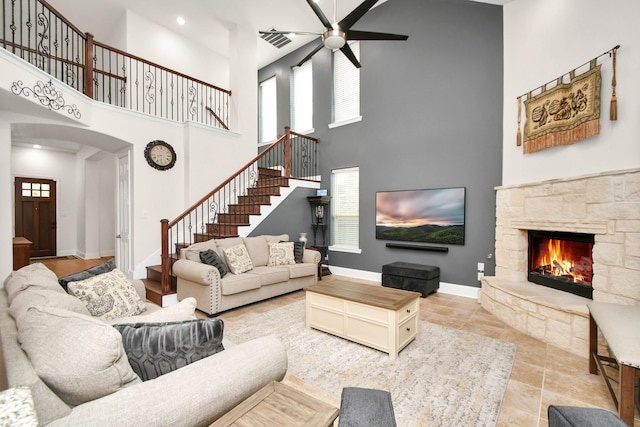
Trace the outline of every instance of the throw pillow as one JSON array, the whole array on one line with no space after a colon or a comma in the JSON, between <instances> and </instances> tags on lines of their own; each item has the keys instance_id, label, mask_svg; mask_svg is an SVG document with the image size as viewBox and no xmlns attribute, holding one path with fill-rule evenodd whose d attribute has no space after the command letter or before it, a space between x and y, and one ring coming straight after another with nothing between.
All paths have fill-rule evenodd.
<instances>
[{"instance_id":1,"label":"throw pillow","mask_svg":"<svg viewBox=\"0 0 640 427\"><path fill-rule=\"evenodd\" d=\"M122 341L130 364L133 369L143 381L152 379L224 350L222 342L224 324L222 319L215 318L181 322L122 324L113 326L122 334Z\"/></svg>"},{"instance_id":2,"label":"throw pillow","mask_svg":"<svg viewBox=\"0 0 640 427\"><path fill-rule=\"evenodd\" d=\"M123 388L140 383L140 380L129 365L120 334L109 325L92 317L53 307L40 306L31 308L17 319L18 339L22 348L27 354L38 376L64 401L69 405L74 406L111 394Z\"/></svg>"},{"instance_id":3,"label":"throw pillow","mask_svg":"<svg viewBox=\"0 0 640 427\"><path fill-rule=\"evenodd\" d=\"M174 322L190 320L195 320L196 316L195 311L197 302L195 298L191 297L185 298L177 304L171 305L150 313L134 316L130 316L107 320L106 323L113 325L117 324L134 323L149 323L170 322Z\"/></svg>"},{"instance_id":4,"label":"throw pillow","mask_svg":"<svg viewBox=\"0 0 640 427\"><path fill-rule=\"evenodd\" d=\"M221 279L228 273L228 269L222 260L216 252L212 248L204 251L200 252L200 260L204 263L216 267L220 274Z\"/></svg>"},{"instance_id":5,"label":"throw pillow","mask_svg":"<svg viewBox=\"0 0 640 427\"><path fill-rule=\"evenodd\" d=\"M75 296L81 300L93 316L98 317L103 320L113 319L119 317L136 315L142 313L146 308L145 303L140 297L133 286L124 274L119 269L115 269L110 272L101 274L82 281L72 282L68 283L68 290L70 294Z\"/></svg>"},{"instance_id":6,"label":"throw pillow","mask_svg":"<svg viewBox=\"0 0 640 427\"><path fill-rule=\"evenodd\" d=\"M294 248L293 242L285 242L281 243L273 243L269 244L269 266L289 265L297 263L295 261L293 248Z\"/></svg>"},{"instance_id":7,"label":"throw pillow","mask_svg":"<svg viewBox=\"0 0 640 427\"><path fill-rule=\"evenodd\" d=\"M116 267L114 258L110 258L103 263L89 268L79 272L69 275L63 277L58 279L59 284L67 291L68 283L71 282L84 280L94 276L109 272L115 269Z\"/></svg>"},{"instance_id":8,"label":"throw pillow","mask_svg":"<svg viewBox=\"0 0 640 427\"><path fill-rule=\"evenodd\" d=\"M235 246L224 249L224 253L231 273L236 274L240 274L252 270L253 268L252 262L249 256L246 248L244 244L240 244Z\"/></svg>"},{"instance_id":9,"label":"throw pillow","mask_svg":"<svg viewBox=\"0 0 640 427\"><path fill-rule=\"evenodd\" d=\"M297 263L301 263L303 262L303 258L305 246L305 242L293 242L294 247L293 249L295 262ZM283 243L287 241L282 241L279 243Z\"/></svg>"}]
</instances>

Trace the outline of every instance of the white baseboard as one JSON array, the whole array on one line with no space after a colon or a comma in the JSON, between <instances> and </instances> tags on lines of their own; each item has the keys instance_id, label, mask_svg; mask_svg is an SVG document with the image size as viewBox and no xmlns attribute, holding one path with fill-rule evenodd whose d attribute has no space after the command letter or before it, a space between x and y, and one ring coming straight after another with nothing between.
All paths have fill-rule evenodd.
<instances>
[{"instance_id":1,"label":"white baseboard","mask_svg":"<svg viewBox=\"0 0 640 427\"><path fill-rule=\"evenodd\" d=\"M379 273L334 266L328 266L331 273L338 276L381 283L383 274ZM480 288L444 282L440 282L438 292L451 295L459 296L479 300Z\"/></svg>"}]
</instances>

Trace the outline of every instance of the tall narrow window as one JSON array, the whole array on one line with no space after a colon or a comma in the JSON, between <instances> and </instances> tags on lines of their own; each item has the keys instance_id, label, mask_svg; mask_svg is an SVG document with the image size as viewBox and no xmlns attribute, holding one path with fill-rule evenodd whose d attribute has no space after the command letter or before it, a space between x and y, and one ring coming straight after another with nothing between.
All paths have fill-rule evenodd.
<instances>
[{"instance_id":1,"label":"tall narrow window","mask_svg":"<svg viewBox=\"0 0 640 427\"><path fill-rule=\"evenodd\" d=\"M277 108L276 85L276 77L274 76L260 83L259 88L259 139L260 143L271 142L277 140Z\"/></svg>"},{"instance_id":2,"label":"tall narrow window","mask_svg":"<svg viewBox=\"0 0 640 427\"><path fill-rule=\"evenodd\" d=\"M350 168L332 170L331 186L332 194L331 206L332 214L331 228L332 232L332 250L351 252L359 252L359 167L354 167Z\"/></svg>"},{"instance_id":3,"label":"tall narrow window","mask_svg":"<svg viewBox=\"0 0 640 427\"><path fill-rule=\"evenodd\" d=\"M291 115L292 130L300 133L304 133L313 129L313 89L312 66L312 61L308 61L301 66L293 68L292 79L291 102L292 108Z\"/></svg>"},{"instance_id":4,"label":"tall narrow window","mask_svg":"<svg viewBox=\"0 0 640 427\"><path fill-rule=\"evenodd\" d=\"M351 62L341 51L337 50L333 55L333 124L336 125L353 122L361 119L360 112L360 69L355 67ZM353 42L349 44L357 59L360 60L360 55L359 42Z\"/></svg>"}]
</instances>

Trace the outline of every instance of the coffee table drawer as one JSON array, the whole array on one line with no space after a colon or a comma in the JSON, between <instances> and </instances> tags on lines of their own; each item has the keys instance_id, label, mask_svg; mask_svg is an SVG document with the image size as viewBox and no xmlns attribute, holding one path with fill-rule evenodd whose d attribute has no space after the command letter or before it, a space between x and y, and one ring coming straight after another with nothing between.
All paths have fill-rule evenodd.
<instances>
[{"instance_id":1,"label":"coffee table drawer","mask_svg":"<svg viewBox=\"0 0 640 427\"><path fill-rule=\"evenodd\" d=\"M416 315L405 322L399 325L397 333L397 344L398 350L403 348L417 336L418 328L418 316Z\"/></svg>"},{"instance_id":2,"label":"coffee table drawer","mask_svg":"<svg viewBox=\"0 0 640 427\"><path fill-rule=\"evenodd\" d=\"M323 307L337 311L344 312L344 308L345 300L339 299L332 297L319 294L308 293L306 297L311 305Z\"/></svg>"},{"instance_id":3,"label":"coffee table drawer","mask_svg":"<svg viewBox=\"0 0 640 427\"><path fill-rule=\"evenodd\" d=\"M401 323L408 318L418 313L419 309L419 301L417 300L407 305L398 311L398 322Z\"/></svg>"}]
</instances>

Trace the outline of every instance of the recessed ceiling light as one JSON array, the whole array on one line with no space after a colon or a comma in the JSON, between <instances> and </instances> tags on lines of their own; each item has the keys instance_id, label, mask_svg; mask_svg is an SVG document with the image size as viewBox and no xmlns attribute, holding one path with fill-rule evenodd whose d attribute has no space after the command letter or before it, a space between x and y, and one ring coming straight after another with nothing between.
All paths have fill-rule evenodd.
<instances>
[{"instance_id":1,"label":"recessed ceiling light","mask_svg":"<svg viewBox=\"0 0 640 427\"><path fill-rule=\"evenodd\" d=\"M180 25L185 25L186 21L185 20L182 16L180 16L176 18L176 22Z\"/></svg>"},{"instance_id":2,"label":"recessed ceiling light","mask_svg":"<svg viewBox=\"0 0 640 427\"><path fill-rule=\"evenodd\" d=\"M36 144L32 146L34 147L32 148L36 149L40 149L41 147L40 145Z\"/></svg>"}]
</instances>

